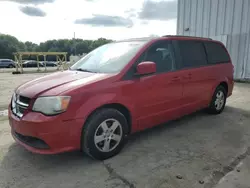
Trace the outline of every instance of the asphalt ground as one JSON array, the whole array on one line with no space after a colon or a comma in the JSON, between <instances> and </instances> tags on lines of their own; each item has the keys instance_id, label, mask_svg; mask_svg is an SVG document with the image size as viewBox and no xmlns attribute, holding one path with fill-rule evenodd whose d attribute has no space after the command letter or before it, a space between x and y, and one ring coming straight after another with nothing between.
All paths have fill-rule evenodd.
<instances>
[{"instance_id":1,"label":"asphalt ground","mask_svg":"<svg viewBox=\"0 0 250 188\"><path fill-rule=\"evenodd\" d=\"M130 136L128 141L125 147L120 154L112 158L102 162L91 159L79 151L54 155L40 155L31 153L15 143L10 134L10 129L7 118L4 112L7 108L12 93L15 87L27 81L46 74L44 73L13 75L8 72L5 73L1 72L0 78L0 188L52 188L57 187L70 188L85 187L96 188L111 187L164 188L209 188L214 187L226 177L236 170L240 164L250 156L250 84L236 83L233 94L228 100L226 107L223 113L219 115L209 115L202 111L186 116L182 118Z\"/></svg>"}]
</instances>

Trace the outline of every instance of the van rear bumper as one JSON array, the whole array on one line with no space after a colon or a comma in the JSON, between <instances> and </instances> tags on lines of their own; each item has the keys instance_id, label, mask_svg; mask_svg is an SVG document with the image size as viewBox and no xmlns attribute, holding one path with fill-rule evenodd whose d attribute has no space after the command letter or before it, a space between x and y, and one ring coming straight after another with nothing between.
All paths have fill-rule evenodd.
<instances>
[{"instance_id":1,"label":"van rear bumper","mask_svg":"<svg viewBox=\"0 0 250 188\"><path fill-rule=\"evenodd\" d=\"M231 83L228 84L228 93L227 97L230 97L232 95L234 86L234 82L232 79Z\"/></svg>"}]
</instances>

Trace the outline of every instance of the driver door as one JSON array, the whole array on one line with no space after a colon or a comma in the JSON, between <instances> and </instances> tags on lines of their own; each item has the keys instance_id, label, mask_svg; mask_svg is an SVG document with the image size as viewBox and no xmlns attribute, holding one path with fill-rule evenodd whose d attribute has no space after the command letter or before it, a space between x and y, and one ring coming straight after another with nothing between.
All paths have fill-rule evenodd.
<instances>
[{"instance_id":1,"label":"driver door","mask_svg":"<svg viewBox=\"0 0 250 188\"><path fill-rule=\"evenodd\" d=\"M175 59L175 55L173 49L172 42L168 40L164 40L162 41L158 41L152 44L143 54L138 60L135 65L135 66L141 62L146 61L151 61L155 63L157 69L156 73L150 75L136 76L133 77L131 86L136 92L136 96L131 96L131 100L135 105L137 128L138 130L148 128L158 124L163 123L169 120L174 119L180 116L180 112L182 93L182 85L181 80L176 68Z\"/></svg>"}]
</instances>

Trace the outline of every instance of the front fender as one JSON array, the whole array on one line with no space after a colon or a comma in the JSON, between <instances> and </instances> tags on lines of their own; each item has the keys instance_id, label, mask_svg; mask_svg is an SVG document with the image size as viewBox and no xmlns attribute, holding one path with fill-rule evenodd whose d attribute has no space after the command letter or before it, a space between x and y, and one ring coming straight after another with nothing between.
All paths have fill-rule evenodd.
<instances>
[{"instance_id":1,"label":"front fender","mask_svg":"<svg viewBox=\"0 0 250 188\"><path fill-rule=\"evenodd\" d=\"M117 94L115 93L107 93L105 94L97 94L93 96L92 96L82 104L80 106L75 113L76 117L75 117L76 119L80 118L84 118L84 121L88 118L91 113L97 109L105 105L112 104L118 104L122 105L128 109L131 115L132 122L134 120L133 115L135 110L135 106L134 106L132 101L128 98L123 96L117 96Z\"/></svg>"}]
</instances>

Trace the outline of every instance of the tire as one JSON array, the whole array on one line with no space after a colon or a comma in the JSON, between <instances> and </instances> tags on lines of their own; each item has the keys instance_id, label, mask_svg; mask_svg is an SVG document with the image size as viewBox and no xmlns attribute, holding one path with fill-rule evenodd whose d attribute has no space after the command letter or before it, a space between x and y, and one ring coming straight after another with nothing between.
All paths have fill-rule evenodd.
<instances>
[{"instance_id":1,"label":"tire","mask_svg":"<svg viewBox=\"0 0 250 188\"><path fill-rule=\"evenodd\" d=\"M226 102L227 96L227 92L225 88L223 86L219 85L216 89L214 93L210 104L208 109L208 113L213 114L220 114L224 109Z\"/></svg>"},{"instance_id":2,"label":"tire","mask_svg":"<svg viewBox=\"0 0 250 188\"><path fill-rule=\"evenodd\" d=\"M110 158L118 154L122 149L125 143L125 137L128 132L128 125L127 121L125 117L122 113L115 109L109 108L105 108L97 111L92 115L86 123L83 128L81 141L82 149L84 152L94 159L103 160Z\"/></svg>"},{"instance_id":3,"label":"tire","mask_svg":"<svg viewBox=\"0 0 250 188\"><path fill-rule=\"evenodd\" d=\"M14 68L14 66L12 65L8 65L8 68Z\"/></svg>"}]
</instances>

